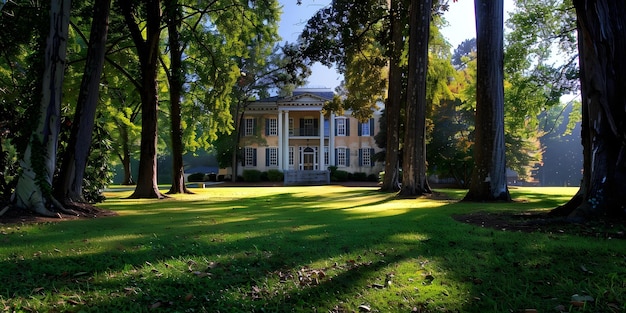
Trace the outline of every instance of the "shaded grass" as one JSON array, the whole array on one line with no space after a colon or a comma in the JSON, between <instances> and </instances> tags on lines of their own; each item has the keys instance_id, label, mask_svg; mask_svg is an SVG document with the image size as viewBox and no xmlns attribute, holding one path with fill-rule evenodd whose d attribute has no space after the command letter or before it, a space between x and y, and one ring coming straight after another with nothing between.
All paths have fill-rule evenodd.
<instances>
[{"instance_id":1,"label":"shaded grass","mask_svg":"<svg viewBox=\"0 0 626 313\"><path fill-rule=\"evenodd\" d=\"M465 192L460 190L440 190L453 200L415 199L397 199L374 188L358 187L321 186L264 188L238 187L195 189L196 195L179 195L167 200L126 200L130 191L110 192L102 206L120 213L118 217L33 225L0 225L0 276L3 280L0 296L0 307L5 311L88 311L257 312L349 312L369 309L380 312L515 312L526 309L536 309L541 312L626 312L626 241L584 237L567 233L525 233L496 230L460 223L450 217L455 214L483 211L494 212L515 212L548 210L567 201L577 189L571 188L519 188L510 190L517 203L457 203Z\"/></svg>"}]
</instances>

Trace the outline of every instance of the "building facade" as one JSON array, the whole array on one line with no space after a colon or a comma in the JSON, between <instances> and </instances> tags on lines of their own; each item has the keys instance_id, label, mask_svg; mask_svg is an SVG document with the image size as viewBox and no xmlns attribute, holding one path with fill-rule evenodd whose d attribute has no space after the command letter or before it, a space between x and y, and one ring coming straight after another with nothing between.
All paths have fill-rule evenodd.
<instances>
[{"instance_id":1,"label":"building facade","mask_svg":"<svg viewBox=\"0 0 626 313\"><path fill-rule=\"evenodd\" d=\"M325 102L332 100L334 94L330 89L303 88L295 90L290 97L273 97L253 102L248 105L242 120L240 146L242 150L242 158L238 173L240 175L247 169L255 169L262 172L274 169L282 172L295 171L326 171L329 166L335 166L340 170L352 173L378 174L382 169L382 162L375 162L373 158L375 153L380 150L375 144L374 136L379 130L378 120L381 115L380 109L367 121L363 123L350 116L350 111L340 116L333 113L325 115L322 109Z\"/></svg>"}]
</instances>

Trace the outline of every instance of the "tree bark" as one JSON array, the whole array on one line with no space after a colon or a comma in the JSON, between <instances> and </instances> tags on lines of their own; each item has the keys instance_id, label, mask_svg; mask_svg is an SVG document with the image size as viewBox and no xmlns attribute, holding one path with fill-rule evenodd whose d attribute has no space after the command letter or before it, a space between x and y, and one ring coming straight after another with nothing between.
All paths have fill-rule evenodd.
<instances>
[{"instance_id":1,"label":"tree bark","mask_svg":"<svg viewBox=\"0 0 626 313\"><path fill-rule=\"evenodd\" d=\"M477 37L477 59L475 131L474 156L475 163L469 188L464 200L469 201L511 201L506 180L506 169L504 131L503 45L503 0L475 0L476 25Z\"/></svg>"},{"instance_id":2,"label":"tree bark","mask_svg":"<svg viewBox=\"0 0 626 313\"><path fill-rule=\"evenodd\" d=\"M96 112L99 96L99 84L103 68L108 29L108 22L111 0L95 0L93 7L93 16L86 62L81 84L78 100L67 148L64 154L61 167L54 190L57 199L63 202L85 202L82 192L83 188L83 181L87 160L89 155Z\"/></svg>"},{"instance_id":3,"label":"tree bark","mask_svg":"<svg viewBox=\"0 0 626 313\"><path fill-rule=\"evenodd\" d=\"M389 79L388 95L385 110L386 124L385 173L381 187L381 191L392 192L396 192L400 190L399 175L399 141L400 111L402 99L402 76L400 62L402 52L404 44L403 39L403 33L401 16L400 12L401 6L401 0L390 0L391 38L392 38L388 80Z\"/></svg>"},{"instance_id":4,"label":"tree bark","mask_svg":"<svg viewBox=\"0 0 626 313\"><path fill-rule=\"evenodd\" d=\"M183 76L182 60L183 54L181 46L178 27L181 21L181 17L178 1L171 0L166 2L167 25L169 38L170 66L168 78L170 89L170 104L172 159L172 184L168 194L187 193L191 193L186 187L184 179L183 144L182 140L181 117L181 97L183 85L182 74Z\"/></svg>"},{"instance_id":5,"label":"tree bark","mask_svg":"<svg viewBox=\"0 0 626 313\"><path fill-rule=\"evenodd\" d=\"M31 136L23 158L20 162L22 169L15 191L12 198L16 206L29 209L46 216L57 216L47 208L52 204L59 205L52 196L52 180L56 165L56 157L60 124L60 107L62 96L62 89L66 59L66 46L68 38L69 17L71 0L56 0L51 2L50 11L50 29L45 48L45 66L42 80L43 84L39 115L38 126Z\"/></svg>"},{"instance_id":6,"label":"tree bark","mask_svg":"<svg viewBox=\"0 0 626 313\"><path fill-rule=\"evenodd\" d=\"M407 96L403 162L403 177L402 188L400 192L401 196L417 196L432 192L428 183L427 178L425 130L426 120L426 83L428 60L428 48L432 1L428 0L421 1L412 0L410 8L410 27Z\"/></svg>"},{"instance_id":7,"label":"tree bark","mask_svg":"<svg viewBox=\"0 0 626 313\"><path fill-rule=\"evenodd\" d=\"M158 190L157 173L158 99L157 79L158 59L161 27L161 11L160 0L146 0L143 6L146 20L145 29L146 39L144 39L142 30L133 15L133 10L130 1L119 1L123 15L137 49L140 62L141 84L141 110L142 114L141 149L136 187L134 193L128 198L162 198L166 197Z\"/></svg>"},{"instance_id":8,"label":"tree bark","mask_svg":"<svg viewBox=\"0 0 626 313\"><path fill-rule=\"evenodd\" d=\"M622 1L600 0L573 0L578 22L581 91L583 107L583 121L582 138L584 153L583 180L579 193L558 213L565 214L573 221L580 221L607 215L611 216L626 215L626 150L626 78L626 61L623 57L626 52L626 4Z\"/></svg>"}]
</instances>

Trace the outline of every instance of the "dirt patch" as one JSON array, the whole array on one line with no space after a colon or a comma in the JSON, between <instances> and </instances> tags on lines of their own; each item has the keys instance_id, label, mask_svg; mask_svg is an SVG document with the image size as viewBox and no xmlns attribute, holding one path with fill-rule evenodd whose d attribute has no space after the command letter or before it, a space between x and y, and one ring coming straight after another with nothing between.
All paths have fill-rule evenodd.
<instances>
[{"instance_id":1,"label":"dirt patch","mask_svg":"<svg viewBox=\"0 0 626 313\"><path fill-rule=\"evenodd\" d=\"M499 213L477 212L473 213L456 215L452 216L457 221L474 225L481 227L509 231L516 231L532 233L536 232L560 234L569 234L599 238L622 239L626 239L626 218L604 218L584 223L575 223L569 222L562 218L549 217L546 213Z\"/></svg>"},{"instance_id":2,"label":"dirt patch","mask_svg":"<svg viewBox=\"0 0 626 313\"><path fill-rule=\"evenodd\" d=\"M11 224L27 224L51 222L58 222L72 220L80 220L98 218L118 215L116 212L98 207L90 204L75 203L71 205L66 205L66 209L70 210L76 214L69 214L59 213L57 218L41 216L31 211L13 207L11 208L0 217L0 225Z\"/></svg>"}]
</instances>

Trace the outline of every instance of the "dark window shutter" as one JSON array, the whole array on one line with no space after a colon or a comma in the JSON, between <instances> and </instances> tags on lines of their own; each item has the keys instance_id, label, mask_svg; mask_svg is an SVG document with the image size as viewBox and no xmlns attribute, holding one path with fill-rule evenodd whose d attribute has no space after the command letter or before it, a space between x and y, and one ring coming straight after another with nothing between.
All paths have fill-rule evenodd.
<instances>
[{"instance_id":1,"label":"dark window shutter","mask_svg":"<svg viewBox=\"0 0 626 313\"><path fill-rule=\"evenodd\" d=\"M374 167L375 165L374 157L375 151L375 149L371 148L370 149L370 159L371 167Z\"/></svg>"},{"instance_id":2,"label":"dark window shutter","mask_svg":"<svg viewBox=\"0 0 626 313\"><path fill-rule=\"evenodd\" d=\"M254 118L253 121L253 130L252 135L257 135L257 118Z\"/></svg>"},{"instance_id":3,"label":"dark window shutter","mask_svg":"<svg viewBox=\"0 0 626 313\"><path fill-rule=\"evenodd\" d=\"M270 121L269 119L265 119L265 135L268 136L269 136L270 132L269 131L270 125Z\"/></svg>"},{"instance_id":4,"label":"dark window shutter","mask_svg":"<svg viewBox=\"0 0 626 313\"><path fill-rule=\"evenodd\" d=\"M253 148L252 151L253 149L253 166L257 166L257 148Z\"/></svg>"},{"instance_id":5,"label":"dark window shutter","mask_svg":"<svg viewBox=\"0 0 626 313\"><path fill-rule=\"evenodd\" d=\"M337 136L338 132L337 124L337 120L335 118L334 123L334 136Z\"/></svg>"},{"instance_id":6,"label":"dark window shutter","mask_svg":"<svg viewBox=\"0 0 626 313\"><path fill-rule=\"evenodd\" d=\"M375 135L375 122L374 118L371 118L369 122L370 122L370 129L369 127L370 134L368 135L373 136Z\"/></svg>"},{"instance_id":7,"label":"dark window shutter","mask_svg":"<svg viewBox=\"0 0 626 313\"><path fill-rule=\"evenodd\" d=\"M359 166L363 166L363 149L359 149Z\"/></svg>"},{"instance_id":8,"label":"dark window shutter","mask_svg":"<svg viewBox=\"0 0 626 313\"><path fill-rule=\"evenodd\" d=\"M346 136L350 136L350 120L351 119L347 118L345 119L346 135Z\"/></svg>"},{"instance_id":9,"label":"dark window shutter","mask_svg":"<svg viewBox=\"0 0 626 313\"><path fill-rule=\"evenodd\" d=\"M269 166L270 164L270 148L265 148L265 154L266 164L264 165Z\"/></svg>"},{"instance_id":10,"label":"dark window shutter","mask_svg":"<svg viewBox=\"0 0 626 313\"><path fill-rule=\"evenodd\" d=\"M357 127L358 136L362 136L363 135L362 132L362 123L360 122L358 122Z\"/></svg>"},{"instance_id":11,"label":"dark window shutter","mask_svg":"<svg viewBox=\"0 0 626 313\"><path fill-rule=\"evenodd\" d=\"M337 166L338 162L338 150L336 147L334 150L334 156L335 164L333 164L333 166Z\"/></svg>"}]
</instances>

